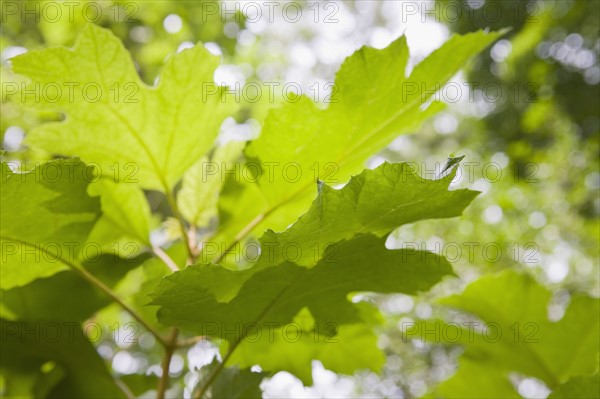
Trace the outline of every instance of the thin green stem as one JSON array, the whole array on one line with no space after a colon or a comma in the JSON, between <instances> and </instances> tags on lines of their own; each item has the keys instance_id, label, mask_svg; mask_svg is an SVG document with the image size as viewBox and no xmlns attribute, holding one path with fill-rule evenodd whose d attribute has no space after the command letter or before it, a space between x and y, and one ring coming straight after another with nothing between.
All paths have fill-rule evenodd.
<instances>
[{"instance_id":1,"label":"thin green stem","mask_svg":"<svg viewBox=\"0 0 600 399\"><path fill-rule=\"evenodd\" d=\"M189 338L180 340L176 343L178 348L183 348L187 347L192 346L207 339L207 337L205 336L196 336Z\"/></svg>"},{"instance_id":2,"label":"thin green stem","mask_svg":"<svg viewBox=\"0 0 600 399\"><path fill-rule=\"evenodd\" d=\"M143 135L133 127L127 118L123 115L109 103L107 103L108 108L129 131L134 138L146 153L153 169L163 188L167 198L168 203L179 223L183 239L185 240L187 250L190 261L194 261L194 258L192 250L190 246L184 220L178 210L176 202L163 171L154 155L144 140L142 139Z\"/></svg>"},{"instance_id":3,"label":"thin green stem","mask_svg":"<svg viewBox=\"0 0 600 399\"><path fill-rule=\"evenodd\" d=\"M231 346L219 365L213 370L206 381L194 396L194 399L200 399L206 392L224 368L226 363L242 341L246 335L242 334ZM265 307L252 323L253 324L257 324L264 318L277 302L298 280L288 285L280 291L270 304Z\"/></svg>"},{"instance_id":4,"label":"thin green stem","mask_svg":"<svg viewBox=\"0 0 600 399\"><path fill-rule=\"evenodd\" d=\"M107 286L84 268L38 245L37 246L22 240L16 239L9 237L1 236L7 240L17 242L23 245L34 248L61 262L89 283L104 292L109 297L118 304L145 328L165 347L167 346L166 342L159 332L147 322L133 308L128 305L120 298Z\"/></svg>"},{"instance_id":5,"label":"thin green stem","mask_svg":"<svg viewBox=\"0 0 600 399\"><path fill-rule=\"evenodd\" d=\"M107 286L86 270L82 268L78 268L74 266L70 266L75 270L85 279L91 284L95 286L104 292L108 296L117 303L135 319L141 324L160 342L162 346L166 346L166 342L159 332L152 326L136 311L128 305L120 298Z\"/></svg>"},{"instance_id":6,"label":"thin green stem","mask_svg":"<svg viewBox=\"0 0 600 399\"><path fill-rule=\"evenodd\" d=\"M164 399L166 390L167 390L169 382L169 370L172 357L174 352L177 347L177 337L179 332L177 328L172 328L169 333L167 340L167 345L165 348L165 352L162 359L161 366L162 372L161 377L158 383L157 392L157 399Z\"/></svg>"},{"instance_id":7,"label":"thin green stem","mask_svg":"<svg viewBox=\"0 0 600 399\"><path fill-rule=\"evenodd\" d=\"M128 386L120 379L114 376L113 380L114 380L116 385L123 393L127 398L128 399L135 399L135 396Z\"/></svg>"},{"instance_id":8,"label":"thin green stem","mask_svg":"<svg viewBox=\"0 0 600 399\"><path fill-rule=\"evenodd\" d=\"M251 233L253 229L257 227L260 223L266 219L275 211L295 198L301 193L311 185L305 185L277 204L273 206L267 210L259 214L240 230L236 235L232 243L221 253L214 259L212 261L213 263L217 263L222 260L224 256L232 250L237 244Z\"/></svg>"},{"instance_id":9,"label":"thin green stem","mask_svg":"<svg viewBox=\"0 0 600 399\"><path fill-rule=\"evenodd\" d=\"M177 265L162 248L158 247L153 247L152 250L153 254L163 261L163 262L171 271L175 272L180 270L180 269Z\"/></svg>"},{"instance_id":10,"label":"thin green stem","mask_svg":"<svg viewBox=\"0 0 600 399\"><path fill-rule=\"evenodd\" d=\"M267 216L267 213L263 213L258 215L239 232L234 239L234 241L222 252L214 259L213 258L213 263L217 263L228 253L245 237Z\"/></svg>"},{"instance_id":11,"label":"thin green stem","mask_svg":"<svg viewBox=\"0 0 600 399\"><path fill-rule=\"evenodd\" d=\"M167 186L164 186L165 192L169 206L178 222L180 230L185 246L188 257L188 261L190 264L194 262L196 258L195 252L190 242L190 238L186 229L185 222L178 208L175 198L172 193Z\"/></svg>"}]
</instances>

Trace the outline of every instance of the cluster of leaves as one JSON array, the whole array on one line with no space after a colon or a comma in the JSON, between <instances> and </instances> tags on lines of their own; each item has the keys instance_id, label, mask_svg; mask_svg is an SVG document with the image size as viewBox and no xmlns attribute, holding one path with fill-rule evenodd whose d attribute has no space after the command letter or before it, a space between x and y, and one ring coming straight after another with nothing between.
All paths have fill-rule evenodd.
<instances>
[{"instance_id":1,"label":"cluster of leaves","mask_svg":"<svg viewBox=\"0 0 600 399\"><path fill-rule=\"evenodd\" d=\"M395 228L418 220L459 216L477 193L469 190L447 190L455 172L438 180L424 180L406 164L384 164L372 170L362 170L366 160L400 134L410 132L443 106L430 100L436 86L449 80L466 62L502 34L479 32L454 37L407 73L408 47L403 36L381 51L364 47L345 61L336 77L337 101L324 110L303 97L269 113L259 138L250 142L217 144L221 122L237 108L221 89L210 84L219 61L200 44L169 57L155 87L142 83L124 46L109 31L90 25L82 32L73 49L53 48L29 52L11 60L15 72L28 77L30 85L95 85L102 93L98 101L89 101L81 91L53 102L43 98L34 107L65 113L66 120L39 125L27 134L26 145L66 159L50 161L31 170L14 170L2 162L1 244L2 248L2 339L9 342L1 360L5 394L59 397L131 397L134 386L113 378L80 330L53 340L28 333L41 323L78 326L113 301L121 306L164 346L163 368L168 368L171 354L188 338L207 337L220 343L222 357L204 368L193 396L257 396L262 377L285 369L310 384L312 360L319 360L332 371L349 374L362 368L378 371L386 359L377 347L378 310L366 303L357 302L354 293L367 292L416 294L428 290L453 271L446 259L425 251L386 249L385 239ZM506 372L515 371L542 379L554 388L572 377L595 372L598 349L591 340L599 335L597 326L572 338L589 354L569 357L553 349L565 334L563 326L550 326L543 315L546 294L520 274L478 282L460 298L448 302L488 321L508 320L480 299L492 291L506 293L513 280L526 281L513 291L532 297L533 306L516 320L539 320L548 331L548 348L503 361L495 379L504 381ZM218 165L254 163L263 173L275 165L295 164L302 173L292 181L280 173L250 180L204 174L208 161ZM137 297L129 302L114 292L119 280L142 269ZM582 310L597 309L599 301L587 298L572 304L564 322L577 333ZM230 261L238 251L257 237L261 253L247 266ZM157 244L149 235L157 223L176 223L178 231L169 242ZM483 352L491 360L507 354L504 346L484 347L469 346L466 354ZM164 199L170 219L151 208L146 198L152 194ZM117 101L113 87L126 88L136 86L135 101ZM205 250L209 241L226 245L218 254L207 259ZM155 394L163 398L169 373L164 369ZM464 386L450 381L439 392L451 396ZM342 189L331 188L330 164L335 165L337 183L346 183ZM522 303L519 297L503 303L506 312ZM285 338L290 327L300 330L293 342ZM467 357L456 378L472 365ZM404 90L407 82L416 83L417 92ZM135 176L128 176L123 166L133 165ZM88 247L100 248L98 256L90 257ZM163 260L160 272L152 267ZM249 371L256 364L263 372Z\"/></svg>"}]
</instances>

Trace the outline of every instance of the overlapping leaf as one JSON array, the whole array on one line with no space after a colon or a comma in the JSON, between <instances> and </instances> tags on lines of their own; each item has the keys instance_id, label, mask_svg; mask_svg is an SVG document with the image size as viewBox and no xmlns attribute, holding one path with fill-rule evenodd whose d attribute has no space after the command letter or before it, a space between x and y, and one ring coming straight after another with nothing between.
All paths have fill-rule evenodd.
<instances>
[{"instance_id":1,"label":"overlapping leaf","mask_svg":"<svg viewBox=\"0 0 600 399\"><path fill-rule=\"evenodd\" d=\"M84 161L97 163L102 174L113 174L119 170L119 181L138 182L142 188L170 190L190 166L211 148L223 120L231 110L231 104L222 101L222 89L215 87L212 76L220 58L212 55L200 44L168 58L156 87L149 87L140 80L129 54L120 41L109 31L90 24L79 37L73 49L58 47L29 52L11 59L14 71L32 79L30 90L35 90L38 96L20 96L29 103L43 103L46 109L52 107L67 114L65 122L48 123L38 126L29 133L26 139L28 145L56 154L81 157Z\"/></svg>"},{"instance_id":2,"label":"overlapping leaf","mask_svg":"<svg viewBox=\"0 0 600 399\"><path fill-rule=\"evenodd\" d=\"M244 143L232 141L217 148L211 158L203 157L198 161L185 173L181 190L177 194L178 207L183 217L195 226L208 226L211 219L217 216L218 212L217 206L220 192L225 181L224 176L239 169L239 163L235 161L240 157Z\"/></svg>"},{"instance_id":3,"label":"overlapping leaf","mask_svg":"<svg viewBox=\"0 0 600 399\"><path fill-rule=\"evenodd\" d=\"M200 258L204 263L193 267L193 272L186 269L180 273L194 273L198 287L214 296L220 302L229 301L236 295L243 283L259 270L287 261L307 267L312 267L320 260L334 260L339 249L332 245L327 253L327 247L342 240L352 238L356 233L373 234L380 237L402 225L422 219L458 216L478 193L470 190L459 190L449 191L448 187L455 175L454 171L442 179L436 180L423 179L414 172L409 164L393 164L385 163L373 170L364 170L339 191L325 185L321 186L315 199L306 214L287 230L278 234L268 230L261 239L261 256L252 268L238 271L206 263L212 259L213 253L203 253Z\"/></svg>"},{"instance_id":4,"label":"overlapping leaf","mask_svg":"<svg viewBox=\"0 0 600 399\"><path fill-rule=\"evenodd\" d=\"M284 324L291 322L296 314L304 307L308 307L317 322L351 323L361 321L355 309L347 299L347 295L353 292L368 291L388 293L401 292L412 294L429 289L444 276L452 273L451 266L442 258L431 253L411 250L386 250L385 240L369 235L362 235L336 244L336 253L332 258L319 261L310 269L288 262L256 272L244 284L235 298L226 303L218 302L209 290L202 290L203 285L197 267L189 267L166 277L159 285L153 296L154 303L161 306L158 315L160 321L168 325L177 325L204 334L210 334L210 329L214 329L213 334L226 338L227 328L244 328L247 324L264 322Z\"/></svg>"},{"instance_id":5,"label":"overlapping leaf","mask_svg":"<svg viewBox=\"0 0 600 399\"><path fill-rule=\"evenodd\" d=\"M39 278L23 286L0 291L2 299L2 308L0 308L0 317L15 320L55 320L81 322L90 317L98 310L110 304L111 300L106 294L90 284L78 275L69 270L64 270L46 278ZM119 258L111 254L104 254L94 259L90 259L81 264L84 268L108 286L113 287L131 270L148 258L148 254L132 259Z\"/></svg>"},{"instance_id":6,"label":"overlapping leaf","mask_svg":"<svg viewBox=\"0 0 600 399\"><path fill-rule=\"evenodd\" d=\"M277 327L272 325L267 329L250 329L249 335L239 343L231 358L231 362L242 367L250 367L259 363L263 369L274 371L283 370L293 374L308 386L312 384L312 371L309 366L313 360L321 361L325 368L344 374L351 374L357 370L370 370L379 373L385 362L385 355L377 347L378 337L373 327L380 324L380 318L376 309L366 303L356 304L364 323L338 325L332 322L324 324L317 323L307 308L302 309L291 323ZM224 350L229 349L225 345Z\"/></svg>"},{"instance_id":7,"label":"overlapping leaf","mask_svg":"<svg viewBox=\"0 0 600 399\"><path fill-rule=\"evenodd\" d=\"M337 190L327 185L322 185L319 194L309 209L293 226L281 233L274 233L270 230L261 240L264 254L260 261L276 264L291 256L295 263L309 267L314 260L320 258L327 245L350 238L359 233L369 233L381 236L402 225L425 219L447 218L460 215L464 209L475 197L478 193L470 190L448 190L448 185L454 177L454 172L440 180L427 180L420 177L408 163L393 164L385 163L374 170L367 170L356 176L342 190Z\"/></svg>"},{"instance_id":8,"label":"overlapping leaf","mask_svg":"<svg viewBox=\"0 0 600 399\"><path fill-rule=\"evenodd\" d=\"M160 322L167 325L176 325L201 335L216 336L230 341L233 346L244 344L248 332L258 329L264 336L269 328L283 328L294 321L295 316L306 307L319 325L343 325L343 347L316 343L306 340L305 345L316 346L307 352L319 359L328 355L318 353L325 350L332 351L328 357L342 349L348 352L358 350L357 345L371 344L369 348L361 347L360 351L375 351L368 357L378 359L376 343L371 334L365 334L364 322L357 308L348 301L348 295L355 292L372 291L384 293L401 292L412 294L429 289L452 271L450 264L439 256L429 253L411 250L386 250L384 240L367 234L336 244L340 252L335 262L322 261L312 268L305 268L288 262L259 271L247 280L235 298L226 303L218 302L209 290L203 290L198 268L190 267L166 277L153 294L153 305L161 305L157 315ZM277 365L280 369L298 372L301 376L310 375L310 361L306 357L296 358L282 355L287 351L279 351L277 357L270 360L265 366ZM344 366L334 371L347 372L350 365L359 366L356 362L338 362L331 366ZM263 345L246 344L246 352L261 353ZM291 350L295 351L302 347L292 345ZM370 367L372 363L368 362L360 367ZM318 330L314 335L324 333Z\"/></svg>"},{"instance_id":9,"label":"overlapping leaf","mask_svg":"<svg viewBox=\"0 0 600 399\"><path fill-rule=\"evenodd\" d=\"M38 166L32 172L12 174L6 163L2 163L2 185L0 207L0 244L2 248L2 260L0 288L5 289L24 285L37 278L50 276L69 267L65 262L76 262L82 253L86 256L97 256L98 252L84 245L86 239L100 213L99 199L90 197L86 192L93 173L92 169L79 161L61 160L46 163Z\"/></svg>"},{"instance_id":10,"label":"overlapping leaf","mask_svg":"<svg viewBox=\"0 0 600 399\"><path fill-rule=\"evenodd\" d=\"M468 190L448 191L448 186L454 175L436 181L421 179L404 164L384 164L374 170L364 172L339 191L323 186L309 211L293 226L284 233L268 232L261 241L263 251L256 265L250 269L235 271L208 264L192 266L166 277L153 294L153 304L160 305L158 320L169 325L176 325L202 334L220 337L228 340L234 345L240 345L249 326L275 325L282 327L292 322L299 312L306 308L318 324L351 324L363 321L356 307L348 301L348 295L355 292L368 291L387 293L400 292L412 294L429 289L444 276L452 273L449 263L441 257L428 252L408 250L388 250L385 246L385 235L401 224L431 217L451 217L460 214L477 193ZM293 243L302 249L296 251L293 259L268 244L269 240L281 243ZM323 251L311 251L312 260L301 252L320 242L329 246ZM307 374L299 366L292 370ZM290 369L284 360L279 367ZM357 344L351 341L345 343L350 346ZM310 368L310 363L301 366Z\"/></svg>"},{"instance_id":11,"label":"overlapping leaf","mask_svg":"<svg viewBox=\"0 0 600 399\"><path fill-rule=\"evenodd\" d=\"M145 247L150 247L150 232L152 224L152 220L150 208L142 190L137 185L129 183L118 183L110 179L99 179L90 186L89 194L100 196L102 215L90 233L89 242L96 244L105 252L110 252L122 257L129 257L138 253Z\"/></svg>"}]
</instances>

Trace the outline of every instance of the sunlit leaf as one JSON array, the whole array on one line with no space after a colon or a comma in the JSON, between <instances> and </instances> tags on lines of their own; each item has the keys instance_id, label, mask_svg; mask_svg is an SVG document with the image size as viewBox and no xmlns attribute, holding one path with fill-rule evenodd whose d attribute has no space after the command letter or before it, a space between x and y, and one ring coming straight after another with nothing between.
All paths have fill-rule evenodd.
<instances>
[{"instance_id":1,"label":"sunlit leaf","mask_svg":"<svg viewBox=\"0 0 600 399\"><path fill-rule=\"evenodd\" d=\"M156 87L150 87L140 80L129 54L120 41L109 31L90 24L85 28L72 49L61 47L31 51L11 59L14 71L30 78L34 85L55 85L63 89L57 97L38 96L45 109L53 108L66 113L66 121L42 124L31 131L26 138L27 145L56 154L81 157L84 161L96 163L103 175L117 176L119 181L138 184L144 188L170 190L188 168L211 148L224 118L232 110L231 104L221 100L222 90L213 84L213 73L220 59L212 55L201 44L168 57ZM37 106L34 96L24 98Z\"/></svg>"}]
</instances>

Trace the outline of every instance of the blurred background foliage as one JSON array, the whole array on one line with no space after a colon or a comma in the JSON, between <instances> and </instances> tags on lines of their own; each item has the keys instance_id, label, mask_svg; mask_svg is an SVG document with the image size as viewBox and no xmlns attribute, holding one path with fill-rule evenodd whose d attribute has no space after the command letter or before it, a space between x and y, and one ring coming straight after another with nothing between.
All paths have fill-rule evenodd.
<instances>
[{"instance_id":1,"label":"blurred background foliage","mask_svg":"<svg viewBox=\"0 0 600 399\"><path fill-rule=\"evenodd\" d=\"M223 64L215 74L215 81L229 84L255 82L294 82L322 102L342 60L363 44L382 47L404 32L408 38L413 65L455 32L464 33L483 28L512 30L474 61L439 95L449 106L413 135L400 137L367 165L372 168L385 160L413 162L420 174L430 178L438 174L449 153L466 156L453 187L469 187L483 192L462 217L447 221L423 222L399 229L387 240L390 247L412 246L439 252L451 260L460 279L449 279L424 296L370 296L387 317L380 331L380 344L389 357L383 375L364 372L351 377L338 376L315 365L315 386L305 388L289 374L281 373L265 386L265 396L343 396L364 394L390 397L423 395L432 385L452 375L459 350L418 343L403 343L398 326L404 320L426 319L442 311L432 305L434 298L458 291L480 275L508 268L524 269L555 292L555 306L566 306L572 292L583 292L599 297L600 131L600 74L599 3L595 1L442 0L418 2L386 1L358 1L318 3L319 17L315 23L315 2L300 3L306 17L292 24L276 12L274 20L249 21L239 3L199 1L122 1L78 2L72 17L54 18L48 2L28 1L11 2L32 11L24 19L14 18L4 4L0 39L2 96L0 127L2 146L8 159L26 162L46 159L48 155L31 152L20 143L29 128L43 121L62 117L25 110L8 98L4 83L19 81L10 71L10 58L22 52L50 45L71 46L83 26L91 21L115 32L130 52L145 83L153 84L166 57L200 40L213 52L223 56ZM107 340L97 343L99 352L126 381L140 387L153 378L141 376L161 361L150 334L143 334L135 345ZM265 97L256 103L247 103L235 117L224 123L224 129L247 138L256 135L266 111L282 100L280 95L272 102ZM173 376L186 374L185 385L194 384L193 367L209 363L217 349L206 342L174 355ZM143 292L134 282L143 275L138 267L120 284L119 291L143 303ZM113 337L109 320L126 319L115 306L108 306L97 317ZM144 276L160 277L147 262ZM330 11L335 11L332 23L322 22ZM316 82L319 93L311 89Z\"/></svg>"}]
</instances>

